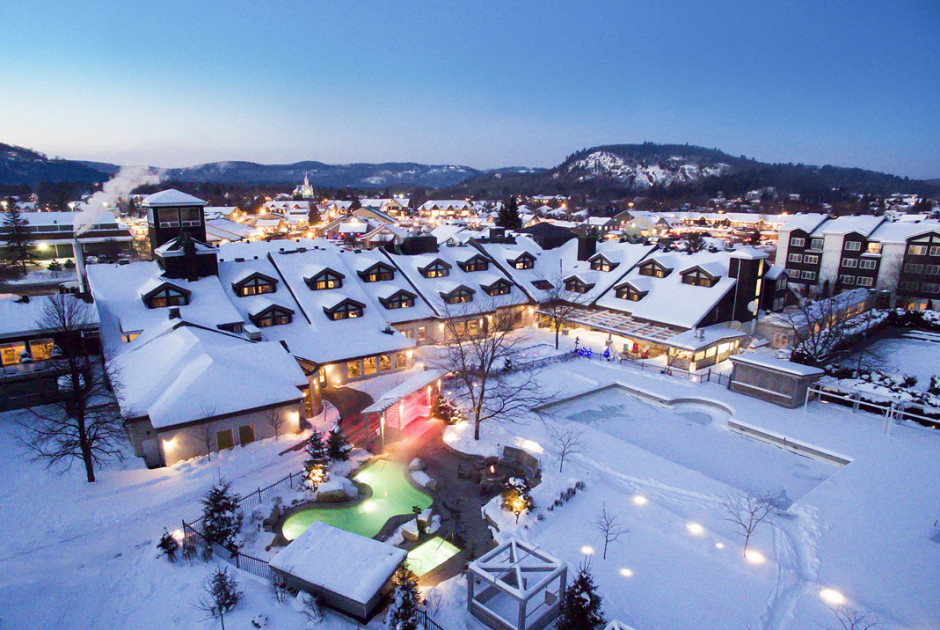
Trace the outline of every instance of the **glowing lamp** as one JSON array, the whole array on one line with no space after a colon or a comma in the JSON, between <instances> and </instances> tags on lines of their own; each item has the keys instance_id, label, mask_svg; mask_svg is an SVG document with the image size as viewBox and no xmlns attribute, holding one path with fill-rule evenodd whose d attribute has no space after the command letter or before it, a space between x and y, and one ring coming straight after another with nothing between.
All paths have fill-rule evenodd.
<instances>
[{"instance_id":1,"label":"glowing lamp","mask_svg":"<svg viewBox=\"0 0 940 630\"><path fill-rule=\"evenodd\" d=\"M830 605L836 605L836 606L845 604L846 600L845 596L841 593L833 589L827 588L822 588L819 593L820 598Z\"/></svg>"},{"instance_id":2,"label":"glowing lamp","mask_svg":"<svg viewBox=\"0 0 940 630\"><path fill-rule=\"evenodd\" d=\"M686 524L686 528L689 533L693 535L699 536L704 534L704 528L701 524L694 522L690 522Z\"/></svg>"}]
</instances>

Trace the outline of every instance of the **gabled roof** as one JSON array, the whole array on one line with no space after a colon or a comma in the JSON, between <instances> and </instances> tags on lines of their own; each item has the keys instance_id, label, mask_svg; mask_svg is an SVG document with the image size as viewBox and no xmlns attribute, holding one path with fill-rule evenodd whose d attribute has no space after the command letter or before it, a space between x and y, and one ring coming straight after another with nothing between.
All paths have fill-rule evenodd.
<instances>
[{"instance_id":1,"label":"gabled roof","mask_svg":"<svg viewBox=\"0 0 940 630\"><path fill-rule=\"evenodd\" d=\"M695 264L680 271L680 275L685 275L694 271L698 270L713 278L719 278L726 272L727 268L717 263L701 263L699 264Z\"/></svg>"},{"instance_id":2,"label":"gabled roof","mask_svg":"<svg viewBox=\"0 0 940 630\"><path fill-rule=\"evenodd\" d=\"M239 287L254 279L262 279L272 284L278 284L278 279L259 271L248 268L245 268L232 282L233 287Z\"/></svg>"},{"instance_id":3,"label":"gabled roof","mask_svg":"<svg viewBox=\"0 0 940 630\"><path fill-rule=\"evenodd\" d=\"M138 289L140 296L145 300L161 290L170 289L184 295L190 295L191 291L160 276L156 276L151 278Z\"/></svg>"}]
</instances>

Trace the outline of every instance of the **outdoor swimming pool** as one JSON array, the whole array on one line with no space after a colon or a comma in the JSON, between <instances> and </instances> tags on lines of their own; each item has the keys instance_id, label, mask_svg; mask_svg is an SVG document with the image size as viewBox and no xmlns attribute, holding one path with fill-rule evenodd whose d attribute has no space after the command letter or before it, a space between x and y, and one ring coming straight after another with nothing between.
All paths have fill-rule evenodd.
<instances>
[{"instance_id":1,"label":"outdoor swimming pool","mask_svg":"<svg viewBox=\"0 0 940 630\"><path fill-rule=\"evenodd\" d=\"M542 414L581 423L638 447L648 452L740 489L776 493L784 490L791 501L800 498L839 469L839 465L811 459L731 431L726 427L729 413L715 406L701 403L685 402L670 406L639 398L627 388L616 386L595 391L540 409Z\"/></svg>"},{"instance_id":2,"label":"outdoor swimming pool","mask_svg":"<svg viewBox=\"0 0 940 630\"><path fill-rule=\"evenodd\" d=\"M432 498L409 483L405 465L398 461L380 460L364 466L352 479L370 486L373 492L371 497L355 505L328 507L311 507L303 509L289 516L282 525L283 536L288 540L293 540L315 521L321 521L338 528L370 538L375 537L390 517L412 513L414 505L423 510L431 506Z\"/></svg>"},{"instance_id":3,"label":"outdoor swimming pool","mask_svg":"<svg viewBox=\"0 0 940 630\"><path fill-rule=\"evenodd\" d=\"M438 536L430 539L420 545L408 553L407 560L409 569L419 577L427 573L460 552L460 549L448 541Z\"/></svg>"}]
</instances>

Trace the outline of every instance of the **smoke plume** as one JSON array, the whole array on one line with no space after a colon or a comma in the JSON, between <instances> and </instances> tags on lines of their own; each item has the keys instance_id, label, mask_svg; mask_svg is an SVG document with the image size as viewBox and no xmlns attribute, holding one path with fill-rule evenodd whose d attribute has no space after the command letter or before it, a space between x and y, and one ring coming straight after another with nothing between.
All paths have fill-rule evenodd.
<instances>
[{"instance_id":1,"label":"smoke plume","mask_svg":"<svg viewBox=\"0 0 940 630\"><path fill-rule=\"evenodd\" d=\"M75 232L76 236L80 236L92 226L97 215L104 211L115 212L118 198L129 194L139 186L157 184L161 181L163 174L162 170L144 166L124 166L111 179L104 183L101 191L97 192L80 205L79 214L74 218Z\"/></svg>"}]
</instances>

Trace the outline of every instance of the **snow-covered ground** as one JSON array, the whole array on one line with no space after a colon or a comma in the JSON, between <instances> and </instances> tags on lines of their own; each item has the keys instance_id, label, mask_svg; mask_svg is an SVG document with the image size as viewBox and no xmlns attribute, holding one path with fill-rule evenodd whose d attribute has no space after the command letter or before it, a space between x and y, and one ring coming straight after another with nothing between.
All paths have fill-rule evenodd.
<instances>
[{"instance_id":1,"label":"snow-covered ground","mask_svg":"<svg viewBox=\"0 0 940 630\"><path fill-rule=\"evenodd\" d=\"M861 357L863 366L883 372L917 377L915 390L926 391L930 383L931 376L940 375L940 333L915 330L905 330L899 336L882 339L871 344ZM854 369L858 358L849 358L843 364Z\"/></svg>"},{"instance_id":2,"label":"snow-covered ground","mask_svg":"<svg viewBox=\"0 0 940 630\"><path fill-rule=\"evenodd\" d=\"M526 448L543 462L543 482L533 491L537 509L516 521L492 501L485 510L498 524L497 538L516 536L531 541L575 567L589 556L608 619L619 619L641 630L680 628L739 628L790 629L839 627L820 590L838 590L850 606L876 615L884 628L940 628L940 549L935 522L940 516L940 434L917 426L895 425L885 434L884 419L833 405L811 404L807 410L788 410L728 391L714 383L699 384L626 365L579 358L546 366L541 373L546 392L565 398L617 384L664 399L702 399L726 406L734 420L842 455L852 462L842 468L801 457L729 432L727 414L694 402L662 406L612 388L506 424L486 423L479 443L466 423L449 428L445 438L454 449L497 455L505 444ZM218 628L191 605L213 563L170 564L157 556L155 545L163 529L200 515L199 499L220 473L234 482L235 490L246 494L300 469L303 452L279 453L302 436L268 440L161 469L147 470L136 457L101 472L97 483L85 484L81 470L59 473L26 461L15 442L17 412L0 413L0 528L0 628ZM722 517L719 498L747 487L773 491L783 488L794 503L753 536L749 561L742 557L742 541ZM245 599L226 621L226 628L250 630L255 614L268 615L270 628L304 628L303 616L290 605L277 603L268 583L238 571ZM466 614L465 579L458 577L426 592L432 616L446 629L483 628ZM548 437L549 427L584 427L584 449L568 459L561 474ZM605 503L629 531L601 557L602 541L592 523ZM554 338L548 331L528 331L533 357L553 354ZM562 338L562 351L572 348L576 334L582 344L602 348L604 335L575 331ZM572 499L550 510L557 497L581 480L586 484ZM328 615L325 630L356 627ZM260 533L250 541L253 550L264 548L271 534ZM362 386L373 395L394 384ZM335 416L317 422L325 430Z\"/></svg>"}]
</instances>

